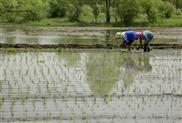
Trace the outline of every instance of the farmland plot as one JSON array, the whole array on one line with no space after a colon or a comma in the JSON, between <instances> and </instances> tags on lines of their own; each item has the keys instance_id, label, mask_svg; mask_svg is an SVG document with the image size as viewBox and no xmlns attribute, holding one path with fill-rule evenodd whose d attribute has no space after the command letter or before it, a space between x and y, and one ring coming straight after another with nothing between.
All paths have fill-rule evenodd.
<instances>
[{"instance_id":1,"label":"farmland plot","mask_svg":"<svg viewBox=\"0 0 182 123\"><path fill-rule=\"evenodd\" d=\"M161 123L181 123L182 114L182 50L169 50L154 50L150 53L147 54L134 52L132 53L124 53L119 50L63 50L60 52L18 52L14 54L3 52L0 53L0 105L0 122L6 122L63 122L67 123L74 122L110 122L122 122L129 123L133 122L148 123L158 122Z\"/></svg>"},{"instance_id":2,"label":"farmland plot","mask_svg":"<svg viewBox=\"0 0 182 123\"><path fill-rule=\"evenodd\" d=\"M118 45L118 47L121 43L121 41L116 41L114 37L115 33L119 31L134 30L139 31L150 30L155 33L154 34L155 37L153 42L151 43L158 44L182 44L182 31L181 27L175 27L171 28L165 27L155 27L151 28L145 27L134 28L108 27L110 28L102 27L41 27L21 26L16 27L10 26L0 26L0 43L17 44L85 44L90 45L97 44L108 45L106 44Z\"/></svg>"}]
</instances>

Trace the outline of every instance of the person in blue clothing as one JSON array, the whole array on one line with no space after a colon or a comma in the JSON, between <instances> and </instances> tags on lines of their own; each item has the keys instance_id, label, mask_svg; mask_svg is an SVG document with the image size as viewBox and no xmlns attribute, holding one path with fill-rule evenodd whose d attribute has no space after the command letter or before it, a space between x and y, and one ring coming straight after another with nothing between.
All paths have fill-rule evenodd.
<instances>
[{"instance_id":1,"label":"person in blue clothing","mask_svg":"<svg viewBox=\"0 0 182 123\"><path fill-rule=\"evenodd\" d=\"M150 52L150 42L152 41L153 37L153 33L147 30L142 32L129 31L121 32L117 32L115 36L117 40L118 39L122 39L121 38L123 39L123 44L121 45L125 47L127 46L130 51L132 49L130 48L132 43L136 40L140 40L140 45L138 48L138 50L140 46L141 48L142 46L142 40L144 40L144 52Z\"/></svg>"},{"instance_id":2,"label":"person in blue clothing","mask_svg":"<svg viewBox=\"0 0 182 123\"><path fill-rule=\"evenodd\" d=\"M120 46L127 47L128 47L129 50L131 50L131 44L135 41L136 37L136 32L134 31L126 31L124 32L117 32L115 36L117 40L118 39L122 38L123 40L123 44Z\"/></svg>"}]
</instances>

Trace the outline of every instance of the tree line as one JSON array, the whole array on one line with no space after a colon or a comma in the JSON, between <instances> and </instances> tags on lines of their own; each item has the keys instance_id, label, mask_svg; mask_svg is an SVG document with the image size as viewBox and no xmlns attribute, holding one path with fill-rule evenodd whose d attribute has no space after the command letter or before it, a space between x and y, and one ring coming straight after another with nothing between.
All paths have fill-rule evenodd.
<instances>
[{"instance_id":1,"label":"tree line","mask_svg":"<svg viewBox=\"0 0 182 123\"><path fill-rule=\"evenodd\" d=\"M9 22L22 22L40 20L44 18L62 18L66 17L71 21L79 21L80 17L83 13L85 7L90 8L87 10L90 10L92 14L95 21L96 23L98 19L98 18L101 13L104 13L106 22L108 23L112 22L113 17L115 22L121 22L125 24L128 24L133 22L134 18L140 15L145 15L150 23L153 23L160 19L170 18L174 13L179 14L181 14L182 6L182 0L0 0L0 15L1 17Z\"/></svg>"}]
</instances>

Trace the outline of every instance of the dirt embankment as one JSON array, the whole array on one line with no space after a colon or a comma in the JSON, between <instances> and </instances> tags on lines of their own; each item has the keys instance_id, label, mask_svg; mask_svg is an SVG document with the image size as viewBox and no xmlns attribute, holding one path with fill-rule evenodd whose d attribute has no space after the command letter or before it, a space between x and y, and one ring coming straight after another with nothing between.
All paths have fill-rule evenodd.
<instances>
[{"instance_id":1,"label":"dirt embankment","mask_svg":"<svg viewBox=\"0 0 182 123\"><path fill-rule=\"evenodd\" d=\"M55 44L56 45L48 44L4 44L0 43L0 48L26 48L43 49L55 49L59 48L68 49L121 49L126 47L122 47L114 45L109 44L107 45L99 45L101 44L89 45L73 44L57 44L59 45ZM182 44L151 44L152 48L155 49L167 49L169 48L182 49ZM138 45L134 45L131 47L135 47Z\"/></svg>"}]
</instances>

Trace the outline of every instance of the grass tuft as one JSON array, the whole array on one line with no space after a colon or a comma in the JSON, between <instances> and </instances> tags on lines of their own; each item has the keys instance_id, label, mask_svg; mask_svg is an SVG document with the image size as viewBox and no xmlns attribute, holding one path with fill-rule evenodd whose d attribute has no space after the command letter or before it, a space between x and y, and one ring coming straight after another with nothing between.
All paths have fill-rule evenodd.
<instances>
[{"instance_id":1,"label":"grass tuft","mask_svg":"<svg viewBox=\"0 0 182 123\"><path fill-rule=\"evenodd\" d=\"M8 51L10 53L16 54L17 53L17 49L15 48L9 48Z\"/></svg>"}]
</instances>

